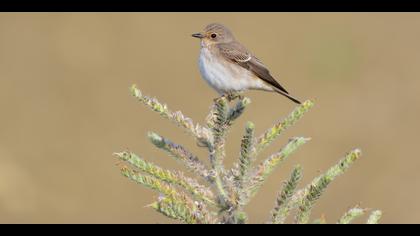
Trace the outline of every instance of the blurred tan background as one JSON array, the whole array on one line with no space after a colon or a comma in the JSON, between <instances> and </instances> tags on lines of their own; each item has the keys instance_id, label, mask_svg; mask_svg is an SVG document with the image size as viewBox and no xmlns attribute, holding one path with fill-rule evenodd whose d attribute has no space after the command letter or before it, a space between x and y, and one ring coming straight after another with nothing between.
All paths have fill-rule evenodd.
<instances>
[{"instance_id":1,"label":"blurred tan background","mask_svg":"<svg viewBox=\"0 0 420 236\"><path fill-rule=\"evenodd\" d=\"M197 65L199 42L190 36L211 22L221 22L231 28L238 39L259 57L271 70L273 75L293 94L302 99L314 99L316 107L259 157L264 158L280 148L291 136L307 136L313 139L275 172L247 209L251 223L266 222L283 179L289 175L292 166L299 163L304 167L304 184L335 163L349 150L359 146L363 151L363 158L347 173L336 180L320 200L313 212L313 218L325 214L328 221L333 223L347 208L356 204L384 211L383 223L420 223L420 179L418 150L420 66L420 14L409 13L195 13L37 13L0 13L0 223L160 223L173 222L144 206L152 202L157 194L133 183L121 176L112 153L128 148L145 158L165 167L184 170L181 166L149 143L146 137L147 131L153 130L187 147L205 159L205 153L180 129L138 103L129 94L128 87L135 82L146 94L155 96L175 110L180 109L196 121L202 122L216 94L200 77ZM254 121L259 134L290 112L295 105L279 95L263 92L249 92L252 103L229 134L228 161L236 160L244 125L247 120Z\"/></svg>"}]
</instances>

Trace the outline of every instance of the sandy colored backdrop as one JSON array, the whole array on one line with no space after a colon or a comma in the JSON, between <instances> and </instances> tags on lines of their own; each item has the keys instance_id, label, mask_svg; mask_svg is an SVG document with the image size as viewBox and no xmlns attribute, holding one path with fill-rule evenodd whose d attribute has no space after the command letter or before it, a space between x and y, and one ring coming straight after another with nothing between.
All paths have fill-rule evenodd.
<instances>
[{"instance_id":1,"label":"sandy colored backdrop","mask_svg":"<svg viewBox=\"0 0 420 236\"><path fill-rule=\"evenodd\" d=\"M285 144L290 136L307 136L313 139L276 171L247 208L251 222L255 223L267 220L282 180L289 175L292 166L299 163L303 166L305 183L332 165L348 151L356 147L363 149L363 158L345 175L332 184L313 211L315 218L325 213L327 220L334 222L347 208L359 203L364 207L378 208L384 211L383 223L420 223L420 204L418 140L420 105L420 14L373 13L222 13L76 13L46 14L0 13L0 223L159 223L172 222L146 206L158 195L121 177L111 153L129 148L145 158L165 167L183 169L180 165L152 146L146 138L147 131L152 130L186 146L203 158L205 153L180 129L139 104L129 94L128 87L135 82L146 94L154 95L175 110L179 109L197 121L203 121L212 100L217 95L200 79L197 63L199 44L190 34L201 30L208 22L221 22L230 27L239 39L271 69L273 75L292 93L301 99L314 99L316 107L260 157L266 157ZM245 121L250 120L256 124L258 134L293 110L294 104L278 95L259 92L249 92L252 103L244 116L238 120L229 135L228 162L236 160Z\"/></svg>"}]
</instances>

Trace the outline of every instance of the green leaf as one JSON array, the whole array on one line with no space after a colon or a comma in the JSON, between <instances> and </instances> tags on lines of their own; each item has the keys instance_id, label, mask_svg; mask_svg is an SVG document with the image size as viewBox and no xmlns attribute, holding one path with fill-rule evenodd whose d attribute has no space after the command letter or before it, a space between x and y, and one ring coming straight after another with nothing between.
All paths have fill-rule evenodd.
<instances>
[{"instance_id":1,"label":"green leaf","mask_svg":"<svg viewBox=\"0 0 420 236\"><path fill-rule=\"evenodd\" d=\"M367 221L367 224L378 224L380 219L381 219L382 215L382 211L378 210L376 210L372 212Z\"/></svg>"},{"instance_id":2,"label":"green leaf","mask_svg":"<svg viewBox=\"0 0 420 236\"><path fill-rule=\"evenodd\" d=\"M174 184L180 186L191 194L198 199L210 204L215 205L215 202L213 194L210 190L200 184L195 180L187 177L180 171L176 173L168 170L163 169L150 162L144 160L135 154L130 152L115 153L120 159L129 163L140 170L158 179L166 182L170 184ZM135 178L132 175L131 178Z\"/></svg>"},{"instance_id":3,"label":"green leaf","mask_svg":"<svg viewBox=\"0 0 420 236\"><path fill-rule=\"evenodd\" d=\"M282 190L279 194L277 198L276 205L273 210L272 213L272 217L271 222L275 224L283 224L289 214L291 207L289 203L291 198L295 192L297 186L302 177L302 169L300 166L296 166L293 171L291 175L289 180L284 185Z\"/></svg>"},{"instance_id":4,"label":"green leaf","mask_svg":"<svg viewBox=\"0 0 420 236\"><path fill-rule=\"evenodd\" d=\"M135 86L137 85L133 85L130 89L131 93L135 97L141 102L159 114L163 117L170 120L178 126L183 128L190 134L194 137L201 143L208 145L212 140L213 138L211 133L208 129L197 124L195 125L192 120L192 119L185 116L179 111L173 112L168 108L166 104L162 104L155 98L151 98L142 94L142 92Z\"/></svg>"},{"instance_id":5,"label":"green leaf","mask_svg":"<svg viewBox=\"0 0 420 236\"><path fill-rule=\"evenodd\" d=\"M349 224L355 219L363 215L366 211L366 209L361 208L357 206L350 209L341 217L337 223L340 224Z\"/></svg>"},{"instance_id":6,"label":"green leaf","mask_svg":"<svg viewBox=\"0 0 420 236\"><path fill-rule=\"evenodd\" d=\"M164 150L166 152L176 160L178 160L184 164L190 171L202 177L211 183L214 182L214 173L206 167L204 163L200 161L198 157L192 154L192 153L182 146L174 143L167 139L153 132L149 132L148 135L149 139L154 145L160 149Z\"/></svg>"},{"instance_id":7,"label":"green leaf","mask_svg":"<svg viewBox=\"0 0 420 236\"><path fill-rule=\"evenodd\" d=\"M355 161L359 159L361 155L361 151L359 149L355 149L349 153L337 164L332 167L324 174L314 179L311 184L302 190L299 191L293 196L294 200L298 207L298 211L295 222L299 223L307 223L313 206L316 201L320 196L329 184L337 177L345 172Z\"/></svg>"},{"instance_id":8,"label":"green leaf","mask_svg":"<svg viewBox=\"0 0 420 236\"><path fill-rule=\"evenodd\" d=\"M296 108L295 109L292 113L290 113L288 117L281 122L276 124L257 139L256 150L256 154L260 153L260 152L268 146L284 131L288 128L295 124L309 109L313 107L313 102L309 100L307 100Z\"/></svg>"},{"instance_id":9,"label":"green leaf","mask_svg":"<svg viewBox=\"0 0 420 236\"><path fill-rule=\"evenodd\" d=\"M295 151L302 145L306 143L306 142L310 140L309 138L298 137L290 140L287 145L278 152L272 155L263 162L253 171L253 175L249 178L250 180L248 184L244 190L248 197L243 200L245 201L241 204L246 204L250 199L250 198L254 196L270 174L284 161Z\"/></svg>"}]
</instances>

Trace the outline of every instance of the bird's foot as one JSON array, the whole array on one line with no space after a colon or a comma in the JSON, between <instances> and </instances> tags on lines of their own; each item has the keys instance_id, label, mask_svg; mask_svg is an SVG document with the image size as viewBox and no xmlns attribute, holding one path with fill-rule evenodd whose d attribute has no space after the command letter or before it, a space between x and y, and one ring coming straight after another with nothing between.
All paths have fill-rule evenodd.
<instances>
[{"instance_id":1,"label":"bird's foot","mask_svg":"<svg viewBox=\"0 0 420 236\"><path fill-rule=\"evenodd\" d=\"M244 98L245 97L238 92L228 92L226 93L225 93L221 96L214 99L213 100L215 103L219 101L224 98L229 102L230 102L236 99L240 99L240 100Z\"/></svg>"},{"instance_id":2,"label":"bird's foot","mask_svg":"<svg viewBox=\"0 0 420 236\"><path fill-rule=\"evenodd\" d=\"M227 94L222 94L222 95L218 97L213 99L214 102L216 103L223 99L225 99L229 100L227 96Z\"/></svg>"},{"instance_id":3,"label":"bird's foot","mask_svg":"<svg viewBox=\"0 0 420 236\"><path fill-rule=\"evenodd\" d=\"M226 98L229 102L234 100L237 99L243 99L243 95L242 95L238 92L230 92L226 93Z\"/></svg>"},{"instance_id":4,"label":"bird's foot","mask_svg":"<svg viewBox=\"0 0 420 236\"><path fill-rule=\"evenodd\" d=\"M221 96L213 99L213 102L216 103L222 99L223 97L224 99L224 95Z\"/></svg>"}]
</instances>

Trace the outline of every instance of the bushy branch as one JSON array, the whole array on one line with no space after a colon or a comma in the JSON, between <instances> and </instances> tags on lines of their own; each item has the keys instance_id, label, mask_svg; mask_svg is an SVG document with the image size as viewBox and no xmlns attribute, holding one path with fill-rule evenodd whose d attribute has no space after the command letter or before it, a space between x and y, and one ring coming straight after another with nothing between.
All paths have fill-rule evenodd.
<instances>
[{"instance_id":1,"label":"bushy branch","mask_svg":"<svg viewBox=\"0 0 420 236\"><path fill-rule=\"evenodd\" d=\"M164 214L172 218L180 220L186 223L206 223L210 219L209 214L212 214L206 210L204 212L202 208L198 208L196 202L194 201L188 196L171 185L164 182L154 177L140 174L133 170L132 170L125 166L121 167L121 173L128 178L144 186L153 189L165 196L157 202L151 204L150 206L159 212Z\"/></svg>"},{"instance_id":2,"label":"bushy branch","mask_svg":"<svg viewBox=\"0 0 420 236\"><path fill-rule=\"evenodd\" d=\"M378 223L382 216L382 211L378 210L376 210L372 212L367 221L367 224L378 224Z\"/></svg>"},{"instance_id":3,"label":"bushy branch","mask_svg":"<svg viewBox=\"0 0 420 236\"><path fill-rule=\"evenodd\" d=\"M124 167L121 167L121 171L122 175L142 185L157 191L158 192L167 196L170 196L179 199L181 203L185 200L180 200L181 199L180 195L176 188L154 177L149 176L140 174L137 172L131 169L126 166L122 166Z\"/></svg>"},{"instance_id":4,"label":"bushy branch","mask_svg":"<svg viewBox=\"0 0 420 236\"><path fill-rule=\"evenodd\" d=\"M243 188L244 184L247 180L246 177L249 176L249 173L251 169L254 158L253 154L255 141L254 138L254 131L255 127L253 123L252 122L248 122L245 129L245 134L242 139L241 143L241 147L239 161L239 176L237 176L237 181L238 181L241 188Z\"/></svg>"},{"instance_id":5,"label":"bushy branch","mask_svg":"<svg viewBox=\"0 0 420 236\"><path fill-rule=\"evenodd\" d=\"M270 174L284 161L295 151L302 145L306 143L309 139L308 138L298 137L299 138L294 138L289 141L287 145L278 152L272 155L255 168L246 187L246 189L242 192L247 195L243 197L243 204L247 204L250 198L254 196Z\"/></svg>"},{"instance_id":6,"label":"bushy branch","mask_svg":"<svg viewBox=\"0 0 420 236\"><path fill-rule=\"evenodd\" d=\"M129 163L140 170L158 179L168 183L177 185L181 187L198 199L214 205L215 203L214 196L211 190L206 187L200 184L194 179L186 177L183 173L179 171L175 172L163 169L150 162L148 162L142 159L135 154L130 152L122 152L114 154L120 158L120 159Z\"/></svg>"},{"instance_id":7,"label":"bushy branch","mask_svg":"<svg viewBox=\"0 0 420 236\"><path fill-rule=\"evenodd\" d=\"M289 214L291 207L289 203L291 198L295 192L297 186L299 182L302 177L302 167L298 166L294 168L294 169L289 180L286 182L282 190L279 194L277 198L276 205L273 211L272 212L272 216L271 223L278 224L283 224L286 219L286 218Z\"/></svg>"},{"instance_id":8,"label":"bushy branch","mask_svg":"<svg viewBox=\"0 0 420 236\"><path fill-rule=\"evenodd\" d=\"M128 178L161 194L157 201L148 205L168 217L186 223L227 223L241 224L247 222L248 217L243 209L264 183L272 172L294 152L310 139L299 137L293 138L281 149L264 160L260 164L254 165L258 155L286 130L296 123L314 104L309 100L300 105L282 121L276 124L259 137L255 138L255 126L251 121L246 124L245 133L242 137L238 159L233 168L226 170L224 163L226 156L225 148L228 131L235 121L244 113L246 106L250 103L250 99L236 94L229 94L216 99L206 119L206 125L194 124L191 119L183 115L180 111L172 112L166 105L161 103L156 99L144 95L133 85L130 91L139 101L185 130L198 141L199 145L207 148L208 152L209 167L186 148L167 139L153 132L149 132L148 137L154 145L185 165L187 169L205 180L206 185L193 178L187 177L183 172L166 170L130 152L114 153L118 158L132 167L122 166L121 173ZM316 178L304 188L297 190L298 184L302 176L302 168L298 166L294 168L289 179L279 193L270 217L269 223L280 224L285 222L290 213L296 210L295 223L309 223L311 211L317 201L332 181L347 170L360 156L360 150L356 149L348 154L337 164ZM354 207L346 212L337 223L348 223L365 213L365 209ZM377 223L383 212L376 210L370 215L367 223L372 224ZM325 216L312 222L317 223L326 223ZM236 104L230 105L237 98Z\"/></svg>"},{"instance_id":9,"label":"bushy branch","mask_svg":"<svg viewBox=\"0 0 420 236\"><path fill-rule=\"evenodd\" d=\"M328 179L323 177L318 181L316 185L310 185L307 193L304 197L301 202L297 213L295 222L299 224L303 224L308 222L309 218L312 208L315 203L319 198L328 185L329 183Z\"/></svg>"},{"instance_id":10,"label":"bushy branch","mask_svg":"<svg viewBox=\"0 0 420 236\"><path fill-rule=\"evenodd\" d=\"M288 128L295 124L308 110L314 106L313 102L308 100L303 103L303 104L299 106L287 117L283 121L276 124L271 128L269 129L257 139L256 150L256 154L260 153L261 151L267 147L284 131Z\"/></svg>"},{"instance_id":11,"label":"bushy branch","mask_svg":"<svg viewBox=\"0 0 420 236\"><path fill-rule=\"evenodd\" d=\"M341 217L337 223L340 224L348 224L352 222L355 219L365 214L366 210L366 209L361 208L358 206L357 206L350 209Z\"/></svg>"},{"instance_id":12,"label":"bushy branch","mask_svg":"<svg viewBox=\"0 0 420 236\"><path fill-rule=\"evenodd\" d=\"M170 218L182 221L189 224L195 224L199 223L199 222L194 214L194 210L190 208L184 204L180 204L170 198L165 197L149 205L151 207L157 211Z\"/></svg>"},{"instance_id":13,"label":"bushy branch","mask_svg":"<svg viewBox=\"0 0 420 236\"><path fill-rule=\"evenodd\" d=\"M212 136L210 132L207 128L203 127L198 124L194 125L192 119L187 117L183 115L180 111L174 112L168 109L167 105L161 103L155 98L151 98L147 96L142 94L141 90L136 87L136 85L132 85L131 90L132 95L138 99L141 102L150 108L154 111L158 113L163 117L170 120L178 126L183 128L194 137L198 140L197 141L207 146L212 140Z\"/></svg>"},{"instance_id":14,"label":"bushy branch","mask_svg":"<svg viewBox=\"0 0 420 236\"><path fill-rule=\"evenodd\" d=\"M174 143L167 139L153 132L149 132L148 136L151 142L157 147L163 150L173 157L181 162L192 172L202 177L211 183L214 181L214 173L206 167L204 163L199 160L199 158L190 152L182 146Z\"/></svg>"},{"instance_id":15,"label":"bushy branch","mask_svg":"<svg viewBox=\"0 0 420 236\"><path fill-rule=\"evenodd\" d=\"M151 207L157 211L170 218L178 220L190 224L212 224L216 222L216 219L212 216L208 212L204 205L199 205L197 204L192 207L184 204L180 204L176 201L168 197L164 197L149 205Z\"/></svg>"},{"instance_id":16,"label":"bushy branch","mask_svg":"<svg viewBox=\"0 0 420 236\"><path fill-rule=\"evenodd\" d=\"M313 206L323 192L330 183L338 176L344 173L356 160L360 158L361 152L358 148L349 153L337 164L331 168L324 174L314 179L310 185L296 193L294 201L298 204L299 209L296 218L296 223L307 223Z\"/></svg>"}]
</instances>

